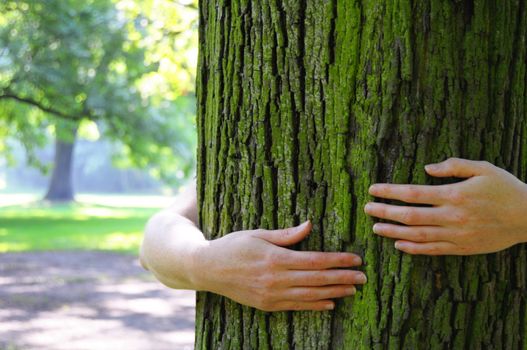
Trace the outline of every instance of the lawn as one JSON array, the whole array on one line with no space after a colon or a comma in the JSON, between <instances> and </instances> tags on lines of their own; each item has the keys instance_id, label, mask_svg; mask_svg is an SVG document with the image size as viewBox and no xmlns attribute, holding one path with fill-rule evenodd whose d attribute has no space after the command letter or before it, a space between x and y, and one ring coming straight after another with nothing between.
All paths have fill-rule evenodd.
<instances>
[{"instance_id":1,"label":"lawn","mask_svg":"<svg viewBox=\"0 0 527 350\"><path fill-rule=\"evenodd\" d=\"M150 216L159 209L155 208L119 207L90 203L59 204L53 205L40 202L34 202L23 204L0 207L0 253L7 252L54 250L105 250L136 254L141 240L144 226Z\"/></svg>"}]
</instances>

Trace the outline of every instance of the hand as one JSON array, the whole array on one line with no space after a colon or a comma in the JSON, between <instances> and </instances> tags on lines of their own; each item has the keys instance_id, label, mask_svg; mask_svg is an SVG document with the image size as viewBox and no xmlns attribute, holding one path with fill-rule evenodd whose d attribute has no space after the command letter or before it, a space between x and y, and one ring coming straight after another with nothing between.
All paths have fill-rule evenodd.
<instances>
[{"instance_id":1,"label":"hand","mask_svg":"<svg viewBox=\"0 0 527 350\"><path fill-rule=\"evenodd\" d=\"M370 194L377 197L410 203L429 204L433 207L402 206L377 203L368 203L365 208L365 212L372 216L404 224L378 223L374 225L373 230L376 234L396 239L395 247L404 252L412 254L441 255L469 255L496 252L507 248L515 244L527 241L527 185L506 171L486 162L474 161L452 158L441 163L426 166L425 170L429 175L437 177L455 177L468 179L459 183L435 186L376 184L370 187Z\"/></svg>"},{"instance_id":2,"label":"hand","mask_svg":"<svg viewBox=\"0 0 527 350\"><path fill-rule=\"evenodd\" d=\"M292 245L304 239L311 230L311 225L308 221L299 226L286 229L273 231L260 229L256 230L235 232L210 242L195 254L194 274L197 278L194 282L198 290L205 290L226 296L240 303L266 311L295 310L326 310L335 308L332 299L355 294L355 284L362 284L366 282L366 277L362 272L350 270L349 267L361 265L361 257L348 253L310 252L290 250L279 246Z\"/></svg>"}]
</instances>

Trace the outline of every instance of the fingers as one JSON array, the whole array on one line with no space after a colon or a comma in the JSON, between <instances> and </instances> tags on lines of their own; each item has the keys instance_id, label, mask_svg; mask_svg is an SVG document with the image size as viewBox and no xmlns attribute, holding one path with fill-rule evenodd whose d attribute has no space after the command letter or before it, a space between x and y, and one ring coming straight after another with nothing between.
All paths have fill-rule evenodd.
<instances>
[{"instance_id":1,"label":"fingers","mask_svg":"<svg viewBox=\"0 0 527 350\"><path fill-rule=\"evenodd\" d=\"M400 240L395 242L395 248L405 253L416 255L462 255L455 244L448 242L434 242L420 243Z\"/></svg>"},{"instance_id":2,"label":"fingers","mask_svg":"<svg viewBox=\"0 0 527 350\"><path fill-rule=\"evenodd\" d=\"M370 187L369 192L371 195L382 198L389 199L398 200L409 203L430 204L439 204L444 202L445 193L444 192L445 186L408 185L388 184L375 184Z\"/></svg>"},{"instance_id":3,"label":"fingers","mask_svg":"<svg viewBox=\"0 0 527 350\"><path fill-rule=\"evenodd\" d=\"M310 271L291 271L286 275L287 283L291 286L302 286L306 287L311 286L344 285L352 285L365 284L367 280L366 276L363 272L359 271L340 269L328 269L330 270Z\"/></svg>"},{"instance_id":4,"label":"fingers","mask_svg":"<svg viewBox=\"0 0 527 350\"><path fill-rule=\"evenodd\" d=\"M309 310L314 311L325 311L334 309L335 303L331 300L318 300L316 301L312 301L308 302L302 301L287 301L281 302L274 306L270 308L263 310L266 311L305 311Z\"/></svg>"},{"instance_id":5,"label":"fingers","mask_svg":"<svg viewBox=\"0 0 527 350\"><path fill-rule=\"evenodd\" d=\"M318 252L312 252L288 250L287 254L284 254L281 264L290 269L301 270L320 270L343 267L350 267L362 265L362 259L357 255L349 253Z\"/></svg>"},{"instance_id":6,"label":"fingers","mask_svg":"<svg viewBox=\"0 0 527 350\"><path fill-rule=\"evenodd\" d=\"M340 298L356 294L356 289L354 286L346 285L335 285L333 286L309 287L298 287L290 288L285 290L283 296L285 299L299 301L314 301L326 299Z\"/></svg>"},{"instance_id":7,"label":"fingers","mask_svg":"<svg viewBox=\"0 0 527 350\"><path fill-rule=\"evenodd\" d=\"M295 244L303 240L310 232L312 228L311 222L309 220L305 222L298 226L283 229L273 230L254 230L254 236L264 239L273 244L281 246L286 246L290 245Z\"/></svg>"},{"instance_id":8,"label":"fingers","mask_svg":"<svg viewBox=\"0 0 527 350\"><path fill-rule=\"evenodd\" d=\"M384 223L376 223L373 227L374 233L384 237L416 242L426 242L445 241L445 236L449 233L445 228L436 226L407 226Z\"/></svg>"},{"instance_id":9,"label":"fingers","mask_svg":"<svg viewBox=\"0 0 527 350\"><path fill-rule=\"evenodd\" d=\"M482 161L476 161L457 158L450 158L442 162L425 166L425 170L429 175L437 177L453 177L466 178L484 174L489 172L492 167L490 163Z\"/></svg>"},{"instance_id":10,"label":"fingers","mask_svg":"<svg viewBox=\"0 0 527 350\"><path fill-rule=\"evenodd\" d=\"M369 202L364 209L366 214L379 218L399 222L408 225L437 225L443 223L445 220L445 208L428 208L392 205L386 204Z\"/></svg>"},{"instance_id":11,"label":"fingers","mask_svg":"<svg viewBox=\"0 0 527 350\"><path fill-rule=\"evenodd\" d=\"M356 294L356 288L353 284L362 284L366 283L366 277L361 271L339 270L327 270L323 271L287 271L279 276L274 275L269 275L272 279L263 284L259 291L261 297L259 302L255 306L265 311L298 310L326 310L331 309L335 306L331 299L344 297Z\"/></svg>"}]
</instances>

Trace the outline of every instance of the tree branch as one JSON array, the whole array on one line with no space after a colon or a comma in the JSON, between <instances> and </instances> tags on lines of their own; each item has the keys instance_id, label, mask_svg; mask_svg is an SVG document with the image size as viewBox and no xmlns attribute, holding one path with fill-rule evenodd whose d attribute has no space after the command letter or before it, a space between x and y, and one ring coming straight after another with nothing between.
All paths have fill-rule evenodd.
<instances>
[{"instance_id":1,"label":"tree branch","mask_svg":"<svg viewBox=\"0 0 527 350\"><path fill-rule=\"evenodd\" d=\"M71 115L63 112L54 108L45 106L41 102L34 100L30 98L24 97L19 96L10 92L6 92L0 96L0 100L5 99L11 99L19 102L25 104L35 107L43 111L54 115L64 119L71 120L78 120L82 119L82 116L76 115Z\"/></svg>"}]
</instances>

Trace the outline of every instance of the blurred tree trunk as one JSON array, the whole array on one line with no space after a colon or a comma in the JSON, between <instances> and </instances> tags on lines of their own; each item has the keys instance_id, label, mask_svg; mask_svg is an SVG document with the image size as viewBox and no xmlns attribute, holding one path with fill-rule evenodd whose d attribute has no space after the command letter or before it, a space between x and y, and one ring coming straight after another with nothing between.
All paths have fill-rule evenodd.
<instances>
[{"instance_id":1,"label":"blurred tree trunk","mask_svg":"<svg viewBox=\"0 0 527 350\"><path fill-rule=\"evenodd\" d=\"M56 126L55 154L54 159L53 169L47 193L44 199L50 201L63 202L74 201L74 194L72 176L74 156L74 152L77 130L77 125L69 125L72 123L65 123L59 122Z\"/></svg>"},{"instance_id":2,"label":"blurred tree trunk","mask_svg":"<svg viewBox=\"0 0 527 350\"><path fill-rule=\"evenodd\" d=\"M369 283L354 297L340 300L334 312L263 313L209 293L198 293L196 349L448 349L525 349L527 256L524 245L496 254L467 257L430 257L403 255L393 249L393 241L372 235L372 220L363 213L368 188L372 182L431 183L422 166L453 156L487 160L510 171L525 181L527 169L526 1L478 0L469 1L291 0L279 1L213 0L201 1L200 50L197 91L198 97L198 190L201 228L210 239L238 230L254 228L283 228L311 218L315 230L298 249L357 252L364 257Z\"/></svg>"}]
</instances>

